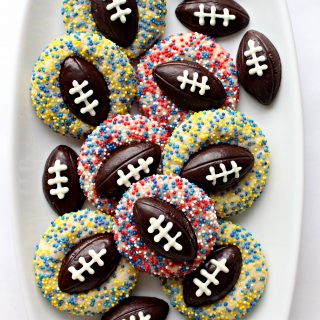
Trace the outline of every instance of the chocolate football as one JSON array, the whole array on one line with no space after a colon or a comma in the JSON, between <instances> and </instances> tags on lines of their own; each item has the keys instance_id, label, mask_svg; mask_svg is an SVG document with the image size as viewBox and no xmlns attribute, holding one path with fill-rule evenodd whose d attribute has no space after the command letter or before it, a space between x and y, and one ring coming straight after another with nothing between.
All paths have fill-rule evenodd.
<instances>
[{"instance_id":1,"label":"chocolate football","mask_svg":"<svg viewBox=\"0 0 320 320\"><path fill-rule=\"evenodd\" d=\"M149 197L137 199L134 205L133 212L133 218L136 224L140 236L149 248L159 255L177 262L191 261L197 256L197 239L191 224L183 213L167 202L157 199Z\"/></svg>"},{"instance_id":2,"label":"chocolate football","mask_svg":"<svg viewBox=\"0 0 320 320\"><path fill-rule=\"evenodd\" d=\"M61 71L59 79L62 99L66 105L74 115L84 122L93 126L97 126L107 118L110 106L109 107L110 101L109 97L110 93L107 85L103 76L94 65L79 57L67 57L64 61L61 67Z\"/></svg>"},{"instance_id":3,"label":"chocolate football","mask_svg":"<svg viewBox=\"0 0 320 320\"><path fill-rule=\"evenodd\" d=\"M225 245L216 247L214 251L209 255L204 263L194 272L186 276L183 282L183 294L186 305L190 307L201 307L215 303L226 296L234 287L238 280L241 272L242 264L242 254L238 247L233 245Z\"/></svg>"},{"instance_id":4,"label":"chocolate football","mask_svg":"<svg viewBox=\"0 0 320 320\"><path fill-rule=\"evenodd\" d=\"M84 292L98 287L106 281L114 272L120 262L121 256L118 252L112 234L97 234L81 241L74 247L70 250L64 259L61 266L58 279L58 284L61 291L72 294Z\"/></svg>"},{"instance_id":5,"label":"chocolate football","mask_svg":"<svg viewBox=\"0 0 320 320\"><path fill-rule=\"evenodd\" d=\"M155 81L163 92L173 103L182 108L187 110L200 111L209 109L222 107L226 99L226 93L222 83L207 69L198 63L186 61L171 61L156 66L153 70L153 76Z\"/></svg>"},{"instance_id":6,"label":"chocolate football","mask_svg":"<svg viewBox=\"0 0 320 320\"><path fill-rule=\"evenodd\" d=\"M98 195L105 198L119 198L131 185L131 184L156 173L160 163L161 157L161 149L159 145L149 142L142 142L121 147L117 150L111 153L110 156L105 159L98 171L95 184Z\"/></svg>"},{"instance_id":7,"label":"chocolate football","mask_svg":"<svg viewBox=\"0 0 320 320\"><path fill-rule=\"evenodd\" d=\"M46 199L50 205L59 215L80 210L82 208L85 198L79 184L79 178L77 172L77 160L78 156L76 152L69 147L64 145L60 145L53 150L49 156L46 162L43 174L42 182L44 195L45 195Z\"/></svg>"},{"instance_id":8,"label":"chocolate football","mask_svg":"<svg viewBox=\"0 0 320 320\"><path fill-rule=\"evenodd\" d=\"M254 97L261 103L267 105L271 103L277 94L281 83L281 62L279 54L275 47L267 37L258 31L250 30L244 36L240 44L237 56L237 64L239 80L244 89Z\"/></svg>"},{"instance_id":9,"label":"chocolate football","mask_svg":"<svg viewBox=\"0 0 320 320\"><path fill-rule=\"evenodd\" d=\"M136 37L138 29L139 17L137 2L136 0L126 0L122 1L116 0L91 0L91 8L92 14L98 29L105 37L111 40L121 47L127 47L131 45Z\"/></svg>"},{"instance_id":10,"label":"chocolate football","mask_svg":"<svg viewBox=\"0 0 320 320\"><path fill-rule=\"evenodd\" d=\"M133 319L140 320L144 319L148 320L165 320L167 316L169 311L169 307L167 303L161 299L150 297L129 297L118 304L118 305L102 316L101 320L129 320Z\"/></svg>"},{"instance_id":11,"label":"chocolate football","mask_svg":"<svg viewBox=\"0 0 320 320\"><path fill-rule=\"evenodd\" d=\"M180 22L190 30L214 37L226 36L234 33L246 27L249 23L250 18L246 10L236 2L232 0L206 0L202 1L194 0L186 0L179 5L176 10L176 15Z\"/></svg>"},{"instance_id":12,"label":"chocolate football","mask_svg":"<svg viewBox=\"0 0 320 320\"><path fill-rule=\"evenodd\" d=\"M209 193L221 191L234 186L251 170L254 164L254 157L249 150L239 146L223 144L219 144L210 146L191 156L188 162L183 167L180 174L183 177L194 183Z\"/></svg>"}]
</instances>

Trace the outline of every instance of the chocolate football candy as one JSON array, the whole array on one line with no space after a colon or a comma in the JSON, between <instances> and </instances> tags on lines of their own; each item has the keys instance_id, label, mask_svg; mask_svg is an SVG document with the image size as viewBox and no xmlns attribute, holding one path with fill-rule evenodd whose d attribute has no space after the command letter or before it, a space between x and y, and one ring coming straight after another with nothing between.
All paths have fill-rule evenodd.
<instances>
[{"instance_id":1,"label":"chocolate football candy","mask_svg":"<svg viewBox=\"0 0 320 320\"><path fill-rule=\"evenodd\" d=\"M254 164L254 158L251 152L245 148L233 145L221 144L213 145L191 156L188 162L183 167L181 171L181 176L194 183L209 193L213 192L222 191L236 185L252 168Z\"/></svg>"},{"instance_id":2,"label":"chocolate football candy","mask_svg":"<svg viewBox=\"0 0 320 320\"><path fill-rule=\"evenodd\" d=\"M164 201L150 197L140 198L135 202L133 210L133 218L137 226L138 232L149 248L153 250L156 253L177 262L192 261L197 255L197 238L193 229L190 223L187 219L184 214L170 204Z\"/></svg>"},{"instance_id":3,"label":"chocolate football candy","mask_svg":"<svg viewBox=\"0 0 320 320\"><path fill-rule=\"evenodd\" d=\"M69 147L64 145L60 145L53 150L49 156L46 162L42 179L43 191L46 198L51 207L60 215L71 212L77 211L81 209L85 200L85 198L79 184L79 177L77 173L77 153Z\"/></svg>"},{"instance_id":4,"label":"chocolate football candy","mask_svg":"<svg viewBox=\"0 0 320 320\"><path fill-rule=\"evenodd\" d=\"M242 266L242 254L238 247L234 245L222 245L224 246L219 246L211 253L203 264L194 272L186 276L183 282L183 294L184 300L187 306L196 307L200 307L212 304L223 298L233 289L239 278Z\"/></svg>"},{"instance_id":5,"label":"chocolate football candy","mask_svg":"<svg viewBox=\"0 0 320 320\"><path fill-rule=\"evenodd\" d=\"M116 198L120 196L130 187L132 183L144 178L149 175L152 175L156 173L160 163L161 157L161 149L159 145L149 142L141 142L121 147L110 155L102 164L98 171L95 184L98 195L105 198Z\"/></svg>"},{"instance_id":6,"label":"chocolate football candy","mask_svg":"<svg viewBox=\"0 0 320 320\"><path fill-rule=\"evenodd\" d=\"M207 69L198 63L187 61L170 61L156 66L153 70L153 76L158 85L163 92L173 103L182 108L187 110L198 111L222 107L226 99L226 93L223 84Z\"/></svg>"},{"instance_id":7,"label":"chocolate football candy","mask_svg":"<svg viewBox=\"0 0 320 320\"><path fill-rule=\"evenodd\" d=\"M109 98L110 92L103 76L92 64L81 58L77 57L69 57L63 61L61 68L61 72L59 80L60 84L61 93L63 100L72 113L84 122L95 127L108 117L110 100Z\"/></svg>"},{"instance_id":8,"label":"chocolate football candy","mask_svg":"<svg viewBox=\"0 0 320 320\"><path fill-rule=\"evenodd\" d=\"M91 4L92 14L98 29L104 36L124 48L130 46L136 37L138 29L139 17L137 2L136 0L91 0Z\"/></svg>"},{"instance_id":9,"label":"chocolate football candy","mask_svg":"<svg viewBox=\"0 0 320 320\"><path fill-rule=\"evenodd\" d=\"M246 91L256 98L260 102L267 105L271 103L277 94L281 83L281 61L277 50L268 38L258 31L250 30L244 36L240 44L237 56L237 64L239 81Z\"/></svg>"},{"instance_id":10,"label":"chocolate football candy","mask_svg":"<svg viewBox=\"0 0 320 320\"><path fill-rule=\"evenodd\" d=\"M184 26L191 30L214 37L226 36L234 33L246 27L249 23L250 18L245 9L236 2L232 0L205 0L201 1L195 0L186 0L179 5L176 10L176 16Z\"/></svg>"},{"instance_id":11,"label":"chocolate football candy","mask_svg":"<svg viewBox=\"0 0 320 320\"><path fill-rule=\"evenodd\" d=\"M102 316L101 320L133 320L131 319L140 320L162 320L166 319L169 311L169 307L167 303L161 299L150 297L129 297L121 302L121 303Z\"/></svg>"},{"instance_id":12,"label":"chocolate football candy","mask_svg":"<svg viewBox=\"0 0 320 320\"><path fill-rule=\"evenodd\" d=\"M58 281L59 287L62 292L70 293L71 294L84 292L98 287L108 279L114 272L120 262L121 256L118 252L113 238L113 234L98 234L80 241L76 246L71 249L63 260L59 274Z\"/></svg>"}]
</instances>

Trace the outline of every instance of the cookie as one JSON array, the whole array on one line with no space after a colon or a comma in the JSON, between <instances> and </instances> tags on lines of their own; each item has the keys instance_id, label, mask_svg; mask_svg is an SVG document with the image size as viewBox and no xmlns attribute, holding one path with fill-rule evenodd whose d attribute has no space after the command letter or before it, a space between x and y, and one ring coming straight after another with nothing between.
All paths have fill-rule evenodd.
<instances>
[{"instance_id":1,"label":"cookie","mask_svg":"<svg viewBox=\"0 0 320 320\"><path fill-rule=\"evenodd\" d=\"M230 109L224 110L220 109L215 111L206 111L197 113L191 116L174 131L167 144L164 151L163 164L164 174L172 174L181 175L203 188L213 199L217 213L220 218L229 218L251 207L260 196L266 184L270 165L268 144L263 132L253 120L243 114Z\"/></svg>"},{"instance_id":2,"label":"cookie","mask_svg":"<svg viewBox=\"0 0 320 320\"><path fill-rule=\"evenodd\" d=\"M173 35L159 42L145 54L137 68L137 77L139 82L138 93L138 99L142 114L167 125L172 129L182 122L188 114L198 111L221 108L228 108L235 109L239 99L239 90L236 67L229 53L224 50L213 38L197 33L186 33L188 34Z\"/></svg>"},{"instance_id":3,"label":"cookie","mask_svg":"<svg viewBox=\"0 0 320 320\"><path fill-rule=\"evenodd\" d=\"M69 35L65 35L57 39L48 46L40 56L32 73L31 97L33 106L38 117L53 130L61 134L83 139L98 125L106 119L118 114L126 114L131 105L136 92L136 82L133 68L126 57L114 43L97 34L76 33Z\"/></svg>"},{"instance_id":4,"label":"cookie","mask_svg":"<svg viewBox=\"0 0 320 320\"><path fill-rule=\"evenodd\" d=\"M112 217L97 211L85 210L67 214L55 220L41 238L35 254L34 263L36 282L44 298L59 310L68 312L75 315L96 315L107 311L129 296L129 292L136 286L138 274L117 252L113 238L114 221Z\"/></svg>"},{"instance_id":5,"label":"cookie","mask_svg":"<svg viewBox=\"0 0 320 320\"><path fill-rule=\"evenodd\" d=\"M119 251L134 267L143 272L162 277L183 276L196 269L214 246L217 223L213 202L204 191L181 177L175 176L154 175L136 183L124 194L117 207L115 215L115 239Z\"/></svg>"},{"instance_id":6,"label":"cookie","mask_svg":"<svg viewBox=\"0 0 320 320\"><path fill-rule=\"evenodd\" d=\"M260 245L255 239L252 234L240 226L227 221L219 220L219 227L217 234L216 246L209 256L199 268L193 273L189 274L186 278L181 280L171 279L162 279L162 286L163 290L170 300L173 307L177 309L182 315L188 319L206 320L209 319L222 319L227 320L240 319L252 310L259 301L264 291L266 285L268 272L265 259Z\"/></svg>"},{"instance_id":7,"label":"cookie","mask_svg":"<svg viewBox=\"0 0 320 320\"><path fill-rule=\"evenodd\" d=\"M165 18L167 13L166 4L166 0L155 1L139 0L89 0L85 1L81 0L64 0L62 12L65 26L68 32L97 32L119 45L130 59L138 57L142 54L149 48L163 35L165 27Z\"/></svg>"},{"instance_id":8,"label":"cookie","mask_svg":"<svg viewBox=\"0 0 320 320\"><path fill-rule=\"evenodd\" d=\"M125 115L112 118L114 119L107 120L98 127L93 132L82 146L78 164L78 172L80 176L80 185L89 201L97 208L102 211L109 214L113 214L119 199L132 183L137 181L149 175L157 173L161 160L163 149L169 135L166 129L161 126L156 122L152 121L141 115Z\"/></svg>"}]
</instances>

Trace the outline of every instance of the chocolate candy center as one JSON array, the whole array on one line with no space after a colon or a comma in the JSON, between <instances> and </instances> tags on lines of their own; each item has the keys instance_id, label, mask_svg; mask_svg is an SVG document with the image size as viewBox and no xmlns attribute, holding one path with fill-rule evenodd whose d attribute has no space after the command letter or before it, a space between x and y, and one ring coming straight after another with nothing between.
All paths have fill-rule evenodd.
<instances>
[{"instance_id":1,"label":"chocolate candy center","mask_svg":"<svg viewBox=\"0 0 320 320\"><path fill-rule=\"evenodd\" d=\"M149 142L142 142L121 147L117 150L111 153L110 156L105 159L98 171L95 184L98 195L104 198L119 198L131 185L131 184L156 173L160 163L161 157L161 149L159 145Z\"/></svg>"},{"instance_id":2,"label":"chocolate candy center","mask_svg":"<svg viewBox=\"0 0 320 320\"><path fill-rule=\"evenodd\" d=\"M93 16L98 29L105 37L111 40L120 46L125 48L131 45L136 37L138 31L139 17L139 12L136 0L91 0L91 7Z\"/></svg>"},{"instance_id":3,"label":"chocolate candy center","mask_svg":"<svg viewBox=\"0 0 320 320\"><path fill-rule=\"evenodd\" d=\"M61 93L63 100L72 113L85 123L94 126L98 125L106 119L108 115L110 102L109 97L110 93L104 78L101 73L97 70L95 66L81 58L77 57L68 57L63 61L59 80Z\"/></svg>"},{"instance_id":4,"label":"chocolate candy center","mask_svg":"<svg viewBox=\"0 0 320 320\"><path fill-rule=\"evenodd\" d=\"M84 239L71 249L64 259L61 266L58 279L58 284L61 291L72 294L75 293L79 293L94 289L98 287L108 279L114 272L120 262L121 256L118 252L115 245L112 234L97 234L97 235Z\"/></svg>"},{"instance_id":5,"label":"chocolate candy center","mask_svg":"<svg viewBox=\"0 0 320 320\"><path fill-rule=\"evenodd\" d=\"M155 253L178 262L191 261L197 256L197 239L192 226L184 214L168 203L154 198L140 198L135 202L133 210L133 218L137 226L139 234L149 248L155 252Z\"/></svg>"},{"instance_id":6,"label":"chocolate candy center","mask_svg":"<svg viewBox=\"0 0 320 320\"><path fill-rule=\"evenodd\" d=\"M183 292L184 300L187 306L199 307L215 303L226 296L233 288L237 282L239 278L242 266L242 257L241 252L237 246L231 245L225 245L221 246L217 246L214 251L210 254L205 262L194 272L186 276L183 282Z\"/></svg>"},{"instance_id":7,"label":"chocolate candy center","mask_svg":"<svg viewBox=\"0 0 320 320\"><path fill-rule=\"evenodd\" d=\"M153 71L153 76L159 87L168 98L178 106L187 110L199 111L221 107L224 103L226 99L226 93L223 84L207 69L200 64L188 61L170 61L156 66Z\"/></svg>"},{"instance_id":8,"label":"chocolate candy center","mask_svg":"<svg viewBox=\"0 0 320 320\"><path fill-rule=\"evenodd\" d=\"M220 144L211 146L191 156L188 162L184 166L181 171L181 176L201 187L208 193L222 191L228 188L233 187L251 170L254 164L254 158L250 151L242 147L232 145Z\"/></svg>"}]
</instances>

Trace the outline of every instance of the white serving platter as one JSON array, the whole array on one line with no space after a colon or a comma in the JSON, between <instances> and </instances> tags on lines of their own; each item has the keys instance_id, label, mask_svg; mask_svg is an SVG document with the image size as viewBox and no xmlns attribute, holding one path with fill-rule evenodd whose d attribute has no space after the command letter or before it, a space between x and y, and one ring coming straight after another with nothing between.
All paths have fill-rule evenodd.
<instances>
[{"instance_id":1,"label":"white serving platter","mask_svg":"<svg viewBox=\"0 0 320 320\"><path fill-rule=\"evenodd\" d=\"M249 12L251 19L248 29L255 29L262 32L270 38L277 48L282 59L283 77L279 93L273 104L268 107L260 105L242 89L239 110L253 118L263 129L269 141L271 152L271 172L269 182L263 196L250 210L233 220L249 229L261 243L266 255L270 272L268 285L262 300L247 319L264 320L276 319L281 320L288 319L294 286L299 245L303 195L303 145L302 110L295 52L289 16L285 0L238 0ZM14 158L13 166L15 203L14 214L15 239L19 260L20 277L28 319L36 320L79 319L55 310L43 299L35 284L32 261L35 247L41 234L56 217L46 202L42 192L41 178L45 161L52 149L60 144L66 144L79 151L80 143L74 140L60 136L52 131L37 119L31 105L29 94L31 71L39 54L50 41L64 33L64 29L60 12L62 1L42 0L29 0L25 16L24 27L22 31L18 73L16 86L15 121L14 126L16 130L13 146ZM157 296L166 299L162 293L158 280L146 275L141 275L139 285L133 294ZM174 12L179 0L168 0L167 35L187 31L176 18ZM241 39L245 31L219 40L221 44L235 56ZM167 319L172 320L184 319L172 308Z\"/></svg>"}]
</instances>

